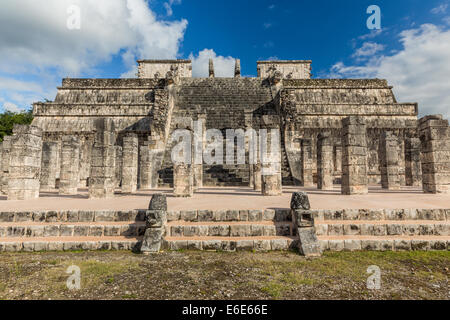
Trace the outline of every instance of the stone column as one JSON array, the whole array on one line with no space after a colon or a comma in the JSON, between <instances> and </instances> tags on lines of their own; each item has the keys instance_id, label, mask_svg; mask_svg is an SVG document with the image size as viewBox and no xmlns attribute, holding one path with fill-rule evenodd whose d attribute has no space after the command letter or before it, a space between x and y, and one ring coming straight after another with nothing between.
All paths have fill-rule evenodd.
<instances>
[{"instance_id":1,"label":"stone column","mask_svg":"<svg viewBox=\"0 0 450 320\"><path fill-rule=\"evenodd\" d=\"M362 194L368 194L367 161L366 125L362 118L352 116L342 120L343 129L342 134L342 182L341 189L343 195Z\"/></svg>"},{"instance_id":2,"label":"stone column","mask_svg":"<svg viewBox=\"0 0 450 320\"><path fill-rule=\"evenodd\" d=\"M103 118L104 119L97 119L94 124L96 130L94 140L94 144L92 148L91 159L91 164L89 182L89 198L96 199L110 198L114 197L115 183L115 148L114 146L116 138L114 124L112 120Z\"/></svg>"},{"instance_id":3,"label":"stone column","mask_svg":"<svg viewBox=\"0 0 450 320\"><path fill-rule=\"evenodd\" d=\"M79 164L80 142L79 138L75 136L63 136L62 140L61 161L60 178L59 195L76 195L78 190L79 176Z\"/></svg>"},{"instance_id":4,"label":"stone column","mask_svg":"<svg viewBox=\"0 0 450 320\"><path fill-rule=\"evenodd\" d=\"M314 186L313 173L313 167L312 144L312 140L310 139L302 139L301 142L301 147L302 169L302 183L304 187L310 187Z\"/></svg>"},{"instance_id":5,"label":"stone column","mask_svg":"<svg viewBox=\"0 0 450 320\"><path fill-rule=\"evenodd\" d=\"M194 185L193 187L194 182L192 166L191 164L174 164L174 193L175 197L192 197L194 192Z\"/></svg>"},{"instance_id":6,"label":"stone column","mask_svg":"<svg viewBox=\"0 0 450 320\"><path fill-rule=\"evenodd\" d=\"M281 152L277 152L276 154L270 155L262 155L261 182L261 188L263 196L278 196L282 195L282 186L281 163Z\"/></svg>"},{"instance_id":7,"label":"stone column","mask_svg":"<svg viewBox=\"0 0 450 320\"><path fill-rule=\"evenodd\" d=\"M318 182L317 180L318 189L325 190L333 190L333 147L331 139L331 135L328 131L323 133L319 134L318 138L317 153L317 162Z\"/></svg>"},{"instance_id":8,"label":"stone column","mask_svg":"<svg viewBox=\"0 0 450 320\"><path fill-rule=\"evenodd\" d=\"M2 194L7 195L8 191L9 168L10 161L11 141L12 136L4 136L2 146L2 155L1 172L2 170L0 185Z\"/></svg>"},{"instance_id":9,"label":"stone column","mask_svg":"<svg viewBox=\"0 0 450 320\"><path fill-rule=\"evenodd\" d=\"M203 166L201 165L194 165L193 170L193 174L194 182L193 180L195 190L197 190L203 187Z\"/></svg>"},{"instance_id":10,"label":"stone column","mask_svg":"<svg viewBox=\"0 0 450 320\"><path fill-rule=\"evenodd\" d=\"M138 166L138 136L132 133L128 133L123 139L123 156L122 179L122 193L131 193L136 192L137 188Z\"/></svg>"},{"instance_id":11,"label":"stone column","mask_svg":"<svg viewBox=\"0 0 450 320\"><path fill-rule=\"evenodd\" d=\"M342 172L342 146L340 145L335 145L334 148L334 175L335 183L340 184L341 184Z\"/></svg>"},{"instance_id":12,"label":"stone column","mask_svg":"<svg viewBox=\"0 0 450 320\"><path fill-rule=\"evenodd\" d=\"M407 186L422 186L422 172L420 158L420 138L411 137L406 139L405 145L406 149L406 163L405 165L406 183Z\"/></svg>"},{"instance_id":13,"label":"stone column","mask_svg":"<svg viewBox=\"0 0 450 320\"><path fill-rule=\"evenodd\" d=\"M400 182L399 169L399 157L398 150L400 147L398 144L398 138L391 131L387 131L382 133L380 141L380 156L381 164L380 168L381 174L381 184L383 189L394 190L399 190L401 185Z\"/></svg>"},{"instance_id":14,"label":"stone column","mask_svg":"<svg viewBox=\"0 0 450 320\"><path fill-rule=\"evenodd\" d=\"M122 178L122 168L123 160L122 147L120 146L115 146L115 187L117 187L117 188L121 186Z\"/></svg>"},{"instance_id":15,"label":"stone column","mask_svg":"<svg viewBox=\"0 0 450 320\"><path fill-rule=\"evenodd\" d=\"M450 193L450 130L448 120L443 120L442 115L434 115L424 117L419 120L419 132L421 143L421 153L423 189L425 193Z\"/></svg>"},{"instance_id":16,"label":"stone column","mask_svg":"<svg viewBox=\"0 0 450 320\"><path fill-rule=\"evenodd\" d=\"M282 185L281 162L281 142L279 132L279 130L277 135L273 135L269 129L270 134L268 134L266 151L263 147L260 151L261 163L261 188L263 196L278 196L282 194ZM272 139L277 139L277 141L272 141ZM264 140L261 141L264 143Z\"/></svg>"},{"instance_id":17,"label":"stone column","mask_svg":"<svg viewBox=\"0 0 450 320\"><path fill-rule=\"evenodd\" d=\"M13 134L11 141L9 174L8 189L8 200L27 200L39 198L41 165L42 157L42 131L39 127L24 125L14 125Z\"/></svg>"},{"instance_id":18,"label":"stone column","mask_svg":"<svg viewBox=\"0 0 450 320\"><path fill-rule=\"evenodd\" d=\"M406 148L405 140L403 136L404 135L401 135L397 137L398 141L397 142L399 147L398 148L398 157L399 173L399 177L400 185L402 186L406 186L406 172L405 174L406 164L405 160Z\"/></svg>"},{"instance_id":19,"label":"stone column","mask_svg":"<svg viewBox=\"0 0 450 320\"><path fill-rule=\"evenodd\" d=\"M57 160L56 180L56 181L55 185L58 190L60 186L61 174L61 163L62 145L62 135L58 137L56 141L58 143Z\"/></svg>"},{"instance_id":20,"label":"stone column","mask_svg":"<svg viewBox=\"0 0 450 320\"><path fill-rule=\"evenodd\" d=\"M165 152L164 146L161 142L160 140L156 141L152 139L151 140L149 139L150 152L151 172L151 189L157 189L159 185L159 170L161 169L164 158Z\"/></svg>"},{"instance_id":21,"label":"stone column","mask_svg":"<svg viewBox=\"0 0 450 320\"><path fill-rule=\"evenodd\" d=\"M249 188L250 188L254 189L255 185L254 184L254 166L253 164L249 164Z\"/></svg>"},{"instance_id":22,"label":"stone column","mask_svg":"<svg viewBox=\"0 0 450 320\"><path fill-rule=\"evenodd\" d=\"M58 143L56 142L46 141L48 142L43 142L42 155L41 171L41 175L40 180L41 190L51 190L56 188L56 179L58 160Z\"/></svg>"},{"instance_id":23,"label":"stone column","mask_svg":"<svg viewBox=\"0 0 450 320\"><path fill-rule=\"evenodd\" d=\"M92 141L87 137L81 137L80 140L80 173L79 188L86 188L88 179L90 177L91 167L90 169L91 163L91 159L92 153L91 155L92 147Z\"/></svg>"},{"instance_id":24,"label":"stone column","mask_svg":"<svg viewBox=\"0 0 450 320\"><path fill-rule=\"evenodd\" d=\"M205 132L206 116L200 115L197 122L195 123L193 144L192 149L194 153L193 157L193 161L194 189L197 190L203 187L203 154L205 139L204 141L205 135L204 137Z\"/></svg>"},{"instance_id":25,"label":"stone column","mask_svg":"<svg viewBox=\"0 0 450 320\"><path fill-rule=\"evenodd\" d=\"M262 185L261 167L261 163L256 163L258 164L253 165L253 187L255 191L261 191Z\"/></svg>"},{"instance_id":26,"label":"stone column","mask_svg":"<svg viewBox=\"0 0 450 320\"><path fill-rule=\"evenodd\" d=\"M142 145L140 147L139 158L140 156L140 188L141 190L150 189L152 188L151 178L152 170L151 165L152 167L151 159L149 142L148 141L144 141Z\"/></svg>"}]
</instances>

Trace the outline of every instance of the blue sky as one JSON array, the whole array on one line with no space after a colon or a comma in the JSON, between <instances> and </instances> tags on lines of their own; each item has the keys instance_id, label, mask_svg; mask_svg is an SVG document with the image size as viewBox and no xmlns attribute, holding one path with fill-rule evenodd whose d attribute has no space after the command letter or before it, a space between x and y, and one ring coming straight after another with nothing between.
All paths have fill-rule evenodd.
<instances>
[{"instance_id":1,"label":"blue sky","mask_svg":"<svg viewBox=\"0 0 450 320\"><path fill-rule=\"evenodd\" d=\"M279 59L309 59L313 61L313 75L317 78L339 77L344 78L378 77L387 79L395 87L398 100L408 102L419 102L423 113L442 113L450 117L450 80L450 24L450 0L414 0L376 1L354 0L326 1L260 0L256 1L176 0L2 0L0 7L0 110L18 110L29 107L31 102L46 99L53 100L62 77L129 77L135 74L135 60L142 58L189 58L193 60L194 73L197 77L205 74L208 57L214 58L218 74L223 76L232 75L233 60L240 57L243 75L256 76L256 60ZM378 33L367 29L366 22L369 16L365 10L371 5L379 5L382 14L381 29ZM81 10L81 26L79 30L68 30L65 25L68 18L67 5L76 4Z\"/></svg>"}]
</instances>

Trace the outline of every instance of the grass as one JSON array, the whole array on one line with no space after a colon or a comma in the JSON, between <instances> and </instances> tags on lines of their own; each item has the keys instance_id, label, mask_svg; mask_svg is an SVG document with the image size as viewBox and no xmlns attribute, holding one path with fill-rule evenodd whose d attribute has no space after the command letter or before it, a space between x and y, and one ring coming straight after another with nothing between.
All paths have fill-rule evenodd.
<instances>
[{"instance_id":1,"label":"grass","mask_svg":"<svg viewBox=\"0 0 450 320\"><path fill-rule=\"evenodd\" d=\"M42 299L247 299L444 299L449 300L450 252L327 252L320 258L307 259L294 252L273 252L265 253L243 252L234 253L216 252L178 251L149 256L139 255L128 252L80 252L12 253L0 253L0 299L21 299L25 298ZM382 290L369 290L365 284L369 275L366 268L376 264L381 270ZM77 265L81 271L81 290L71 291L67 289L66 282L69 276L66 271L70 265Z\"/></svg>"}]
</instances>

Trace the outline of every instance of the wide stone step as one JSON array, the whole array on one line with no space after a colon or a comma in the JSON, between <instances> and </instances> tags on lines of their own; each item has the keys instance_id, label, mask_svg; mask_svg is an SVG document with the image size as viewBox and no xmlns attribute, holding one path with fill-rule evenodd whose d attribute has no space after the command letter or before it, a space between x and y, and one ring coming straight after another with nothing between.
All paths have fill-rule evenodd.
<instances>
[{"instance_id":1,"label":"wide stone step","mask_svg":"<svg viewBox=\"0 0 450 320\"><path fill-rule=\"evenodd\" d=\"M85 210L71 210L55 211L49 210L47 211L32 211L10 212L0 212L0 223L23 222L45 222L49 223L60 222L69 222L73 223L80 222L127 222L131 221L133 222L144 221L145 217L145 210L113 211L115 210L97 210L93 211Z\"/></svg>"},{"instance_id":2,"label":"wide stone step","mask_svg":"<svg viewBox=\"0 0 450 320\"><path fill-rule=\"evenodd\" d=\"M428 250L450 250L450 236L368 236L355 235L351 236L318 236L318 239L321 246L322 250L339 251L366 251L389 251Z\"/></svg>"},{"instance_id":3,"label":"wide stone step","mask_svg":"<svg viewBox=\"0 0 450 320\"><path fill-rule=\"evenodd\" d=\"M450 209L336 209L334 210L326 209L320 210L311 210L317 223L321 221L327 220L348 221L346 220L355 221L378 221L385 220L394 221L417 220L423 220L450 221Z\"/></svg>"},{"instance_id":4,"label":"wide stone step","mask_svg":"<svg viewBox=\"0 0 450 320\"><path fill-rule=\"evenodd\" d=\"M183 237L166 237L163 244L163 248L170 250L194 250L217 251L254 251L288 250L297 247L297 239L294 237L271 236L263 237Z\"/></svg>"},{"instance_id":5,"label":"wide stone step","mask_svg":"<svg viewBox=\"0 0 450 320\"><path fill-rule=\"evenodd\" d=\"M186 221L184 222L222 222L226 223L233 222L247 222L256 223L264 221L271 222L290 222L291 218L291 214L289 209L267 209L263 210L196 210L174 211L167 211L167 220L170 222Z\"/></svg>"},{"instance_id":6,"label":"wide stone step","mask_svg":"<svg viewBox=\"0 0 450 320\"><path fill-rule=\"evenodd\" d=\"M285 222L262 221L256 222L195 222L173 221L168 223L167 228L167 233L171 238L182 237L232 237L285 236L293 236L295 233L292 222L285 221Z\"/></svg>"},{"instance_id":7,"label":"wide stone step","mask_svg":"<svg viewBox=\"0 0 450 320\"><path fill-rule=\"evenodd\" d=\"M22 251L26 252L41 251L65 251L84 250L88 251L101 250L138 250L142 241L142 237L135 237L115 236L113 237L45 237L27 238L23 237L19 238L0 238L0 252L15 252Z\"/></svg>"},{"instance_id":8,"label":"wide stone step","mask_svg":"<svg viewBox=\"0 0 450 320\"><path fill-rule=\"evenodd\" d=\"M133 237L142 236L145 232L145 222L134 222L131 221L127 222L80 222L76 223L68 222L55 222L51 223L41 222L22 222L0 223L0 238L35 238L58 237L98 237L121 236Z\"/></svg>"},{"instance_id":9,"label":"wide stone step","mask_svg":"<svg viewBox=\"0 0 450 320\"><path fill-rule=\"evenodd\" d=\"M395 235L414 236L419 235L426 236L430 235L443 236L450 236L450 221L424 220L403 220L399 221L387 220L378 220L374 221L366 220L345 220L341 221L337 220L326 220L322 221L316 221L316 234L321 235L337 236L340 235L359 235L380 236Z\"/></svg>"}]
</instances>

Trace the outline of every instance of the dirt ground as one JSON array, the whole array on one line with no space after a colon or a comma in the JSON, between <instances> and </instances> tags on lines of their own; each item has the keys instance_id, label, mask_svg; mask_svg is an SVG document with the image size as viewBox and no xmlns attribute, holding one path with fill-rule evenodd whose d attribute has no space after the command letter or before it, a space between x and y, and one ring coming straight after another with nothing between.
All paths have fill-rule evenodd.
<instances>
[{"instance_id":1,"label":"dirt ground","mask_svg":"<svg viewBox=\"0 0 450 320\"><path fill-rule=\"evenodd\" d=\"M280 252L258 253L249 252L229 253L177 251L148 256L126 252L57 252L35 253L0 253L0 299L181 299L287 299L446 299L450 299L450 252L353 252L325 253L322 258L307 259L294 252ZM378 291L367 289L368 267L374 265L381 269L381 287ZM68 290L66 283L71 274L65 272L73 264L81 269L80 290Z\"/></svg>"}]
</instances>

